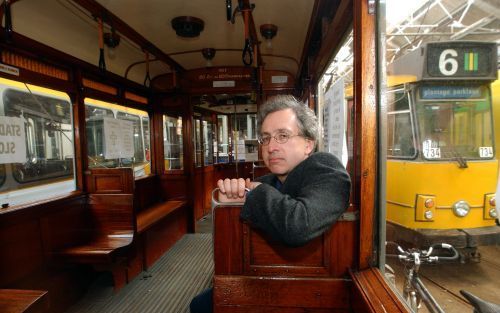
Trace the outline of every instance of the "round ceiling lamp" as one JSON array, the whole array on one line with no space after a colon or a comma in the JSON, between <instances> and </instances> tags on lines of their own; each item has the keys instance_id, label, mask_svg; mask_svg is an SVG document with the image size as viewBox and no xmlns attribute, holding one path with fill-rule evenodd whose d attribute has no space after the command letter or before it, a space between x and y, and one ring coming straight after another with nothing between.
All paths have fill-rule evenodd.
<instances>
[{"instance_id":1,"label":"round ceiling lamp","mask_svg":"<svg viewBox=\"0 0 500 313\"><path fill-rule=\"evenodd\" d=\"M177 35L181 37L189 38L198 37L200 33L204 28L204 24L203 20L195 17L187 16L179 16L172 19L171 24Z\"/></svg>"}]
</instances>

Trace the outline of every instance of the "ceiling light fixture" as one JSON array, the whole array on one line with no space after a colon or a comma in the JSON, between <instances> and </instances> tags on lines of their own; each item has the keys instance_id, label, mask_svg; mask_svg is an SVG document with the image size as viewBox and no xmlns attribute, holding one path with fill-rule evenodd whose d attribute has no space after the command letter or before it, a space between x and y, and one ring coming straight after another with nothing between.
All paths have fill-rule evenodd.
<instances>
[{"instance_id":1,"label":"ceiling light fixture","mask_svg":"<svg viewBox=\"0 0 500 313\"><path fill-rule=\"evenodd\" d=\"M198 37L200 33L204 28L204 21L198 18L189 16L180 16L172 19L171 24L177 35L181 37L189 38Z\"/></svg>"},{"instance_id":2,"label":"ceiling light fixture","mask_svg":"<svg viewBox=\"0 0 500 313\"><path fill-rule=\"evenodd\" d=\"M206 61L206 65L207 67L211 67L212 66L212 62L211 61L214 57L216 53L216 50L213 48L203 48L201 52Z\"/></svg>"},{"instance_id":3,"label":"ceiling light fixture","mask_svg":"<svg viewBox=\"0 0 500 313\"><path fill-rule=\"evenodd\" d=\"M260 26L260 31L261 35L266 41L266 46L269 48L273 47L272 46L272 38L276 36L278 29L279 28L275 25L273 24L264 24Z\"/></svg>"}]
</instances>

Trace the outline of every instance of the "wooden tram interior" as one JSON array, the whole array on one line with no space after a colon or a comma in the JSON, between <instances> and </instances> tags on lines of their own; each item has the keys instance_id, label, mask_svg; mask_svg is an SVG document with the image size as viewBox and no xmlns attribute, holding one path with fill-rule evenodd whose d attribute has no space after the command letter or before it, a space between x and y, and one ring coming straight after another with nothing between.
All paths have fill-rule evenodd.
<instances>
[{"instance_id":1,"label":"wooden tram interior","mask_svg":"<svg viewBox=\"0 0 500 313\"><path fill-rule=\"evenodd\" d=\"M256 107L272 95L293 94L313 108L317 106L315 94L318 80L352 26L354 34L354 150L348 166L353 183L349 218L339 221L330 231L303 247L289 248L282 246L239 220L239 206L217 207L214 212L214 308L219 312L406 312L405 307L387 284L377 266L377 162L377 91L376 52L377 15L374 1L314 0L305 6L309 15L300 19L304 35L299 42L284 36L295 20L289 9L303 10L305 1L277 1L274 5L261 1L231 1L236 21L232 26L225 19L223 1L191 1L190 5L174 5L167 7L177 15L203 15L206 29L201 33L200 40L176 38L161 42L153 35L146 36L140 25L148 20L148 2L126 1L118 2L83 0L54 1L4 0L0 12L4 22L0 34L1 63L17 70L16 76L2 70L0 77L67 92L71 98L75 133L74 144L76 190L60 197L0 210L0 307L10 312L63 312L80 298L98 271L111 271L116 292L150 267L185 234L196 232L196 221L211 211L211 192L220 177L249 177L262 170L251 162L205 163L196 167L193 125L197 119L216 123L218 112L200 104L202 98L217 99L217 95L242 95L255 98ZM151 174L135 178L131 168L88 168L84 98L97 99L147 111L150 119L151 141ZM128 45L133 47L147 59L132 65L130 53L123 58L109 59L107 71L97 60L98 48L82 42L80 47L67 48L47 26L31 34L22 25L30 20L43 24L43 14L54 11L46 23L71 29L71 17L57 15L61 3L74 9L94 23L85 36L97 36L98 24L104 24L104 29L116 31ZM183 169L170 170L165 167L162 128L163 115L182 118L183 152ZM273 53L265 53L258 31L259 24L276 20L281 14L288 22L279 28ZM212 44L223 57L213 59L214 65L206 68L198 53ZM253 49L252 65L244 66L241 59L242 43L249 41ZM225 43L210 26L222 22L233 30ZM228 86L214 87L214 81L231 81ZM177 44L191 47L189 51L178 51ZM274 76L287 77L276 84Z\"/></svg>"}]
</instances>

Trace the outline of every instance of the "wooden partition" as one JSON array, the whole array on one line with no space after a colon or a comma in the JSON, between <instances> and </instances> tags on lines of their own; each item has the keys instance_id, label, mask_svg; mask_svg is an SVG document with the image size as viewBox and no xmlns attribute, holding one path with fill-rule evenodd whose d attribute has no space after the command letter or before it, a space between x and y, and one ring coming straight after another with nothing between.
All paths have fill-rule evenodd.
<instances>
[{"instance_id":1,"label":"wooden partition","mask_svg":"<svg viewBox=\"0 0 500 313\"><path fill-rule=\"evenodd\" d=\"M214 312L332 312L349 312L350 304L349 282L345 278L349 269L354 265L356 247L355 222L339 222L329 231L302 247L295 248L285 247L239 219L241 207L232 206L230 207L215 207L214 212L214 257L215 265L214 288Z\"/></svg>"},{"instance_id":2,"label":"wooden partition","mask_svg":"<svg viewBox=\"0 0 500 313\"><path fill-rule=\"evenodd\" d=\"M288 313L311 312L321 313L330 312L351 312L366 313L370 312L399 313L404 312L409 313L408 309L389 286L377 268L372 268L359 272L353 271L357 257L356 222L339 221L327 232L302 247L293 248L285 246L253 228L247 223L240 220L241 206L219 206L214 209L214 258L215 264L214 287L214 313L233 312L255 313L260 312L272 313L284 312Z\"/></svg>"}]
</instances>

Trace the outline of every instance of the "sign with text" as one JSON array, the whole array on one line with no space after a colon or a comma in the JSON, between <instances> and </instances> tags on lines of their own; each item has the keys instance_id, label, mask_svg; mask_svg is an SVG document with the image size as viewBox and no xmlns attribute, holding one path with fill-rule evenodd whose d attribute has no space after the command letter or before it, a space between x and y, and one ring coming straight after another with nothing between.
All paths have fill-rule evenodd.
<instances>
[{"instance_id":1,"label":"sign with text","mask_svg":"<svg viewBox=\"0 0 500 313\"><path fill-rule=\"evenodd\" d=\"M133 131L133 123L129 121L114 119L115 118L103 117L104 140L105 145L104 150L104 155L105 159L126 158L130 158L134 156Z\"/></svg>"},{"instance_id":2,"label":"sign with text","mask_svg":"<svg viewBox=\"0 0 500 313\"><path fill-rule=\"evenodd\" d=\"M326 92L325 97L323 116L324 138L324 151L334 154L343 164L345 167L347 164L347 147L345 135L345 115L344 104L345 100L344 93L344 79L340 79Z\"/></svg>"},{"instance_id":3,"label":"sign with text","mask_svg":"<svg viewBox=\"0 0 500 313\"><path fill-rule=\"evenodd\" d=\"M457 86L422 86L420 89L420 98L423 99L478 99L483 97L484 92L481 87Z\"/></svg>"},{"instance_id":4,"label":"sign with text","mask_svg":"<svg viewBox=\"0 0 500 313\"><path fill-rule=\"evenodd\" d=\"M12 75L18 76L20 75L19 68L11 66L1 63L0 64L0 72L3 72Z\"/></svg>"},{"instance_id":5,"label":"sign with text","mask_svg":"<svg viewBox=\"0 0 500 313\"><path fill-rule=\"evenodd\" d=\"M431 78L457 78L496 79L497 73L497 45L493 42L471 42L455 41L453 42L435 42L427 44L426 55L426 69L424 75Z\"/></svg>"},{"instance_id":6,"label":"sign with text","mask_svg":"<svg viewBox=\"0 0 500 313\"><path fill-rule=\"evenodd\" d=\"M0 116L0 164L13 163L25 163L27 159L26 152L26 137L25 133L24 122L22 118L14 117Z\"/></svg>"}]
</instances>

